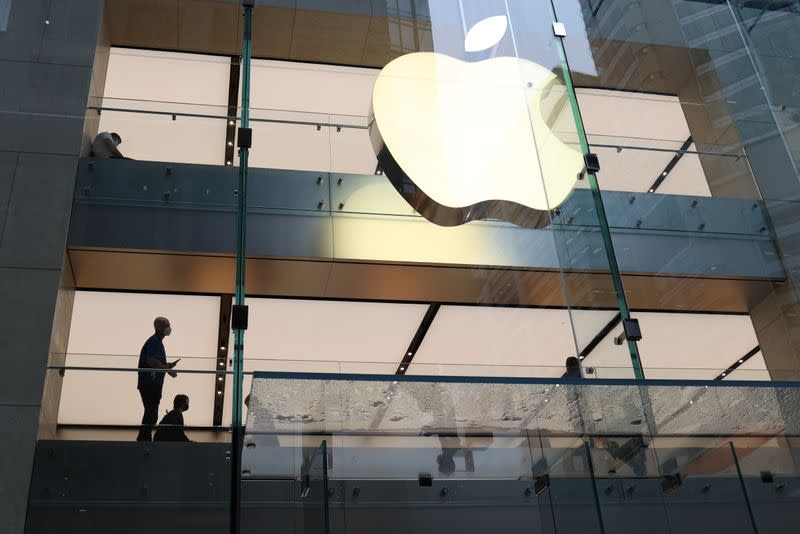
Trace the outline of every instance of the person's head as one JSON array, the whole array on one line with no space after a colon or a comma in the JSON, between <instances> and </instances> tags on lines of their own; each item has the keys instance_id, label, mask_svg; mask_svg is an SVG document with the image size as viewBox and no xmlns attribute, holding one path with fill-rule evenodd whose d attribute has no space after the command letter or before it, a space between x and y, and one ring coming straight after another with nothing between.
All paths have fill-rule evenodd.
<instances>
[{"instance_id":1,"label":"person's head","mask_svg":"<svg viewBox=\"0 0 800 534\"><path fill-rule=\"evenodd\" d=\"M156 335L162 337L169 336L172 330L170 322L167 318L163 317L157 317L154 321L154 328Z\"/></svg>"},{"instance_id":2,"label":"person's head","mask_svg":"<svg viewBox=\"0 0 800 534\"><path fill-rule=\"evenodd\" d=\"M566 367L567 371L572 371L579 370L580 368L580 360L576 357L572 356L574 357L568 357L566 360Z\"/></svg>"},{"instance_id":3,"label":"person's head","mask_svg":"<svg viewBox=\"0 0 800 534\"><path fill-rule=\"evenodd\" d=\"M182 412L188 411L189 407L189 397L184 394L179 394L174 397L173 408L177 410L184 411Z\"/></svg>"},{"instance_id":4,"label":"person's head","mask_svg":"<svg viewBox=\"0 0 800 534\"><path fill-rule=\"evenodd\" d=\"M116 134L115 132L110 134L115 144L115 145L119 146L122 142L122 140L121 136L117 133Z\"/></svg>"},{"instance_id":5,"label":"person's head","mask_svg":"<svg viewBox=\"0 0 800 534\"><path fill-rule=\"evenodd\" d=\"M438 468L439 472L444 475L448 475L452 474L455 470L456 466L452 454L447 454L449 453L445 452L437 456L437 460Z\"/></svg>"}]
</instances>

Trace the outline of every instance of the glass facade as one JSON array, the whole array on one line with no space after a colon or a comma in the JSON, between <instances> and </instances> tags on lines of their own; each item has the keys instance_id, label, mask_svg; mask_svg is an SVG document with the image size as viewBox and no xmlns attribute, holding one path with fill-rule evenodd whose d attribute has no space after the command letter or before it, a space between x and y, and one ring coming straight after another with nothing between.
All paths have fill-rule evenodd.
<instances>
[{"instance_id":1,"label":"glass facade","mask_svg":"<svg viewBox=\"0 0 800 534\"><path fill-rule=\"evenodd\" d=\"M0 260L4 287L33 297L9 297L7 308L47 321L49 347L15 348L14 361L25 361L25 394L0 397L0 408L29 405L38 430L12 487L30 487L28 501L16 505L13 532L137 532L155 525L177 532L326 532L491 530L566 532L693 531L772 532L796 517L798 331L797 251L800 70L799 3L683 0L253 0L97 0L70 10L42 1L0 0L0 69L16 82L0 103L10 136L1 140ZM33 209L15 191L59 173L62 194ZM53 282L12 283L19 262L27 269L52 271ZM18 242L41 244L35 252L14 248ZM40 44L26 37L42 25ZM59 157L58 172L41 163Z\"/></svg>"}]
</instances>

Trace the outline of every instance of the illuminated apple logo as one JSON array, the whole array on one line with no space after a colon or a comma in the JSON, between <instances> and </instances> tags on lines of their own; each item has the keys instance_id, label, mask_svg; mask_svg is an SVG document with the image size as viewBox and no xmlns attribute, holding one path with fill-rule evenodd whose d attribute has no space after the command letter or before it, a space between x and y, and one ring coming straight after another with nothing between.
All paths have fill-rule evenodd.
<instances>
[{"instance_id":1,"label":"illuminated apple logo","mask_svg":"<svg viewBox=\"0 0 800 534\"><path fill-rule=\"evenodd\" d=\"M563 142L551 129L557 119L570 111L566 88L552 71L530 61L512 57L500 57L469 63L438 53L421 52L401 56L385 66L377 78L373 90L370 135L380 169L415 210L431 222L444 226L453 226L480 219L501 219L526 227L538 228L550 224L549 212L563 203L572 191L584 165L581 152ZM466 46L471 46L468 34Z\"/></svg>"}]
</instances>

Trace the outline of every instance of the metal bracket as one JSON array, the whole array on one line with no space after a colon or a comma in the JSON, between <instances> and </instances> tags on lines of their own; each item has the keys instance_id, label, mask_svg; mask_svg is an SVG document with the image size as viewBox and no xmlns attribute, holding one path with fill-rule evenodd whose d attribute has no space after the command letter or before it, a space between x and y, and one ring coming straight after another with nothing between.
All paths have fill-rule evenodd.
<instances>
[{"instance_id":1,"label":"metal bracket","mask_svg":"<svg viewBox=\"0 0 800 534\"><path fill-rule=\"evenodd\" d=\"M231 319L232 317L232 330L247 330L248 326L248 306L244 305L233 305L232 308Z\"/></svg>"},{"instance_id":2,"label":"metal bracket","mask_svg":"<svg viewBox=\"0 0 800 534\"><path fill-rule=\"evenodd\" d=\"M252 128L239 128L238 130L237 143L239 148L248 148L248 149L252 147Z\"/></svg>"},{"instance_id":3,"label":"metal bracket","mask_svg":"<svg viewBox=\"0 0 800 534\"><path fill-rule=\"evenodd\" d=\"M567 32L564 23L558 22L553 22L552 25L554 35L558 37L567 37Z\"/></svg>"},{"instance_id":4,"label":"metal bracket","mask_svg":"<svg viewBox=\"0 0 800 534\"><path fill-rule=\"evenodd\" d=\"M584 155L584 168L581 172L577 178L582 181L587 173L596 173L600 171L600 167L598 155L594 153L588 153Z\"/></svg>"},{"instance_id":5,"label":"metal bracket","mask_svg":"<svg viewBox=\"0 0 800 534\"><path fill-rule=\"evenodd\" d=\"M539 496L550 488L550 479L548 473L543 475L537 476L534 477L534 482L533 489L536 495Z\"/></svg>"},{"instance_id":6,"label":"metal bracket","mask_svg":"<svg viewBox=\"0 0 800 534\"><path fill-rule=\"evenodd\" d=\"M623 327L623 332L613 339L616 345L622 345L623 341L627 340L636 342L641 340L642 336L640 326L638 320L633 318L624 319L622 323Z\"/></svg>"}]
</instances>

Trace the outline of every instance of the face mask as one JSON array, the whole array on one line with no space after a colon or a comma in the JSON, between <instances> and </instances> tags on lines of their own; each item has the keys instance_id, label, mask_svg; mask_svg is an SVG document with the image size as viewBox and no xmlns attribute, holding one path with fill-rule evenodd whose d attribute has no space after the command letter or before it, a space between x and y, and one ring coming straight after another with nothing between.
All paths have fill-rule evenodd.
<instances>
[{"instance_id":1,"label":"face mask","mask_svg":"<svg viewBox=\"0 0 800 534\"><path fill-rule=\"evenodd\" d=\"M163 332L164 336L168 336L170 335L172 330L170 325L163 330Z\"/></svg>"}]
</instances>

